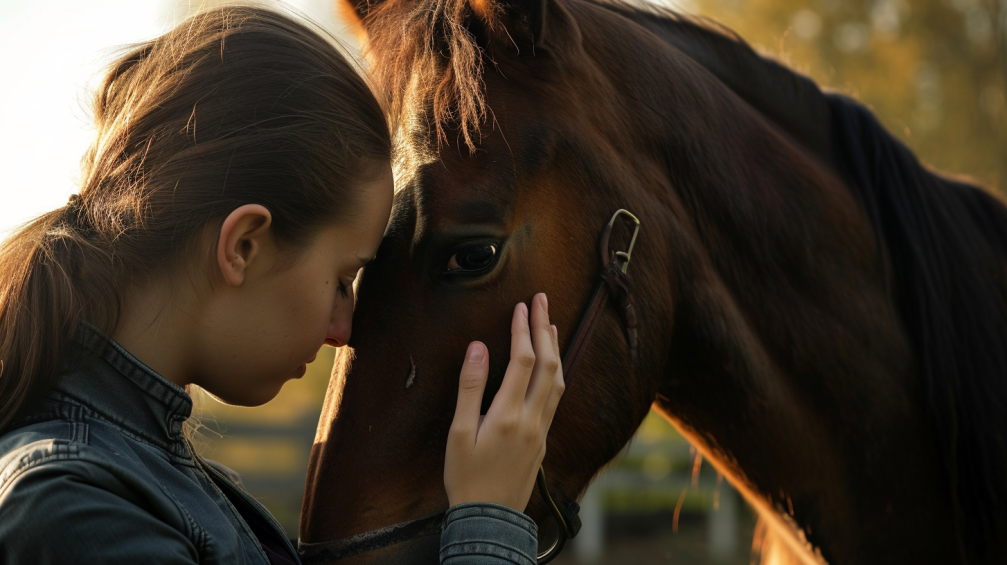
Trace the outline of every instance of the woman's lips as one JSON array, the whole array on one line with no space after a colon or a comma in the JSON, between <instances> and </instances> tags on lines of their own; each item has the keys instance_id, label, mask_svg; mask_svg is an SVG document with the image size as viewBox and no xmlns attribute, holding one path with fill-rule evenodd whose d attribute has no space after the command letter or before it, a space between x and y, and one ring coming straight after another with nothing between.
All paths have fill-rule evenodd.
<instances>
[{"instance_id":1,"label":"woman's lips","mask_svg":"<svg viewBox=\"0 0 1007 565\"><path fill-rule=\"evenodd\" d=\"M305 363L301 364L293 373L293 378L298 379L304 376L306 372L306 365L312 363L317 357L317 352L314 356Z\"/></svg>"}]
</instances>

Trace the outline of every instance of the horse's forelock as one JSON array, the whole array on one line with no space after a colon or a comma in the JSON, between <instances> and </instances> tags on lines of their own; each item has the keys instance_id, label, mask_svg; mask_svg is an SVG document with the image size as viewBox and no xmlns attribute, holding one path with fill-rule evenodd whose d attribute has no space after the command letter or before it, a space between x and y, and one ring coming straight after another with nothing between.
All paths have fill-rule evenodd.
<instances>
[{"instance_id":1,"label":"horse's forelock","mask_svg":"<svg viewBox=\"0 0 1007 565\"><path fill-rule=\"evenodd\" d=\"M378 88L386 101L390 120L399 136L414 133L401 128L421 124L436 131L438 142L448 141L447 130L456 129L469 151L474 151L479 140L481 127L489 114L483 82L483 49L469 27L478 19L481 26L491 30L497 26L497 7L493 0L432 0L428 2L385 2L374 8L363 21L368 35L364 51L372 64L372 72Z\"/></svg>"}]
</instances>

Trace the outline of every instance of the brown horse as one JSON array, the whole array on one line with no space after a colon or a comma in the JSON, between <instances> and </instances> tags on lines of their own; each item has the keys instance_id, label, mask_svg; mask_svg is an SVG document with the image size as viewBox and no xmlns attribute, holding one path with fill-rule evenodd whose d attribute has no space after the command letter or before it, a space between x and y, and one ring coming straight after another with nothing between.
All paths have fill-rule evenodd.
<instances>
[{"instance_id":1,"label":"brown horse","mask_svg":"<svg viewBox=\"0 0 1007 565\"><path fill-rule=\"evenodd\" d=\"M599 470L621 450L652 406L670 420L743 494L768 526L763 561L817 563L1003 563L1007 553L1007 209L988 192L930 173L863 108L760 56L728 32L671 13L587 0L352 0L348 7L398 130L397 191L392 219L376 259L361 275L353 339L336 366L312 453L301 530L305 561L322 562L336 554L318 550L324 543L433 514L446 508L441 469L460 362L469 339L487 342L492 358L490 397L506 366L511 306L543 290L566 345L598 279L598 230L617 208L639 215L643 226L630 269L639 331L639 359L632 358L616 309L604 312L557 412L545 459L549 489L563 506L579 496ZM437 563L437 529L408 528L400 543L359 553L349 563ZM528 511L546 534L551 527L543 500L534 495Z\"/></svg>"}]
</instances>

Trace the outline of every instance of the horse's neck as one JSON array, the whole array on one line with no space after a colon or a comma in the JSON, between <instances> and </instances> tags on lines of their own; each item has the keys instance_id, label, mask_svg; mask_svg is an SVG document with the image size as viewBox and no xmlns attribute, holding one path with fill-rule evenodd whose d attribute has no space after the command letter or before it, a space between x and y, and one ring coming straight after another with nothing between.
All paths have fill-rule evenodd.
<instances>
[{"instance_id":1,"label":"horse's neck","mask_svg":"<svg viewBox=\"0 0 1007 565\"><path fill-rule=\"evenodd\" d=\"M887 537L907 538L868 519L886 515L886 504L903 509L912 504L926 518L912 527L930 533L948 525L942 520L931 520L926 506L942 508L936 474L939 465L928 438L924 415L917 402L910 351L889 297L870 228L844 186L821 171L800 168L801 154L780 137L768 137L738 149L748 178L732 183L679 184L692 226L691 242L673 242L672 273L679 291L674 307L674 329L670 343L654 343L653 347L671 347L671 355L658 398L659 408L735 483L763 515L773 519L795 549L808 539L837 563L859 562L871 555L882 561L905 549L886 543L871 547ZM766 152L793 158L793 169L775 163ZM901 463L917 469L912 480L905 480Z\"/></svg>"},{"instance_id":2,"label":"horse's neck","mask_svg":"<svg viewBox=\"0 0 1007 565\"><path fill-rule=\"evenodd\" d=\"M855 102L826 96L810 80L758 55L741 41L686 19L629 12L627 16L700 64L759 114L828 168L824 176L843 175L846 187L833 183L837 190L850 190L856 197L874 235L889 257L875 262L892 273L883 281L876 276L866 287L885 290L899 300L878 300L890 321L900 309L905 329L847 326L852 335L883 336L897 346L906 340L916 346L918 366L908 381L908 370L876 365L873 373L889 376L890 392L910 405L909 423L895 428L869 411L856 419L895 438L938 434L932 445L922 443L906 455L928 458L956 484L949 489L963 494L952 503L950 497L938 501L947 509L951 503L962 506L948 512L962 520L955 535L951 524L938 539L987 540L978 546L994 547L988 540L1000 538L1006 489L1001 476L1007 460L1001 456L1005 426L998 414L1007 390L1002 383L1007 361L1001 347L1007 332L1007 314L995 308L1007 294L1002 275L989 275L987 271L1004 268L1007 244L1004 207L981 189L943 179L920 166L916 158ZM851 374L848 386L865 388L863 376L870 373L871 361L865 359ZM874 440L873 445L889 469L898 469L913 458L898 460L884 453L884 446ZM864 311L851 319L881 320L877 312ZM948 493L949 486L930 484L931 493ZM837 289L849 288L858 281L834 281ZM868 455L874 438L868 432L864 455ZM832 432L848 432L841 419ZM802 316L799 303L787 316ZM762 333L767 344L781 339ZM785 313L786 304L768 313ZM820 352L836 346L822 342ZM963 449L968 443L984 448ZM937 457L933 444L944 450Z\"/></svg>"},{"instance_id":3,"label":"horse's neck","mask_svg":"<svg viewBox=\"0 0 1007 565\"><path fill-rule=\"evenodd\" d=\"M667 55L676 76L661 78L642 70L630 95L644 107L659 109L633 124L646 138L663 137L664 143L639 146L656 162L665 163L668 181L665 195L651 195L666 205L664 216L674 227L661 227L668 255L659 264L671 265L670 273L637 273L644 295L638 303L652 301L668 309L647 311L649 316L674 318L671 335L640 335L646 348L671 351L661 375L657 405L760 510L789 532L790 544L799 549L805 536L837 563L905 558L918 549L923 560L948 550L936 533L947 526L947 519L927 508L947 509L938 496L937 461L916 396L910 350L891 302L872 230L850 191L825 167L775 125L693 64ZM934 533L935 545L922 544L911 552L904 547L912 532ZM892 507L908 513L909 519L878 522ZM903 463L919 468L911 479L902 476Z\"/></svg>"}]
</instances>

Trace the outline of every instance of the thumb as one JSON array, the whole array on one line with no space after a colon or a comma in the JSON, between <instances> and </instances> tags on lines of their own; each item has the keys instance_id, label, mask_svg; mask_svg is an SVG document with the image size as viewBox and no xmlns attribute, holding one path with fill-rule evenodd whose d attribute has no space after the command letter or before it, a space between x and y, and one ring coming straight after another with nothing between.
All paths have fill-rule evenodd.
<instances>
[{"instance_id":1,"label":"thumb","mask_svg":"<svg viewBox=\"0 0 1007 565\"><path fill-rule=\"evenodd\" d=\"M478 429L482 400L488 375L488 352L486 347L483 343L476 341L469 344L460 375L458 396L453 426L457 429L466 430L474 433Z\"/></svg>"}]
</instances>

